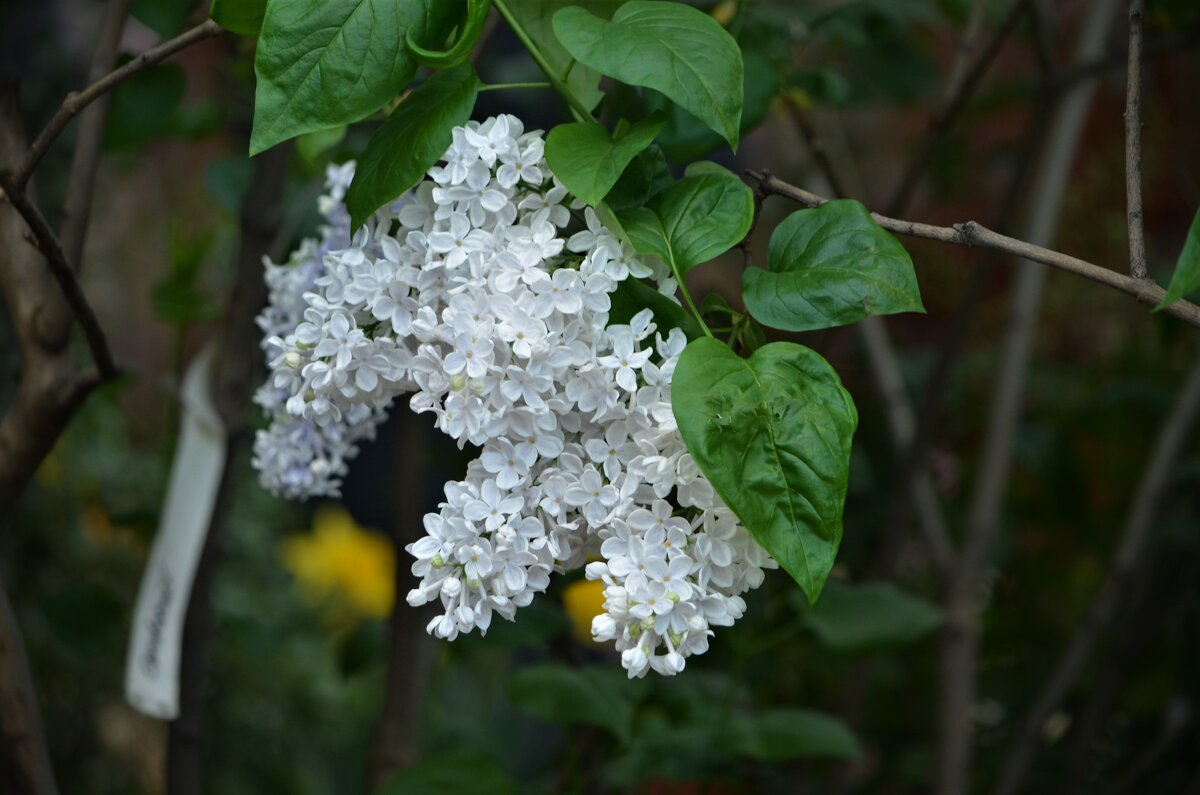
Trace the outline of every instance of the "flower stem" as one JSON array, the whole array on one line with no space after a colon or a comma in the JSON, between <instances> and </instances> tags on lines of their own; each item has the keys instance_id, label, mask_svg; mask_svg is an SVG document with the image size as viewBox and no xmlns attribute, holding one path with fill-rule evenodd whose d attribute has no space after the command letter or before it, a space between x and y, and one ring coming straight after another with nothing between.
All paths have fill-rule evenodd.
<instances>
[{"instance_id":1,"label":"flower stem","mask_svg":"<svg viewBox=\"0 0 1200 795\"><path fill-rule=\"evenodd\" d=\"M582 120L594 120L590 111L558 76L552 66L508 7L506 0L494 0L494 6L540 68L544 72L553 88L563 97L576 115Z\"/></svg>"},{"instance_id":2,"label":"flower stem","mask_svg":"<svg viewBox=\"0 0 1200 795\"><path fill-rule=\"evenodd\" d=\"M515 82L480 85L479 92L496 90L539 89L552 89L554 86L549 82Z\"/></svg>"}]
</instances>

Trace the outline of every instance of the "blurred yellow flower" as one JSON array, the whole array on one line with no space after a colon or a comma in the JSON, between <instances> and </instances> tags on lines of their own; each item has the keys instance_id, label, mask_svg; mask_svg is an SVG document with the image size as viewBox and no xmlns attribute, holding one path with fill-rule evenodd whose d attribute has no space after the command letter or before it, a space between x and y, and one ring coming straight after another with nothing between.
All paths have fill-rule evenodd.
<instances>
[{"instance_id":1,"label":"blurred yellow flower","mask_svg":"<svg viewBox=\"0 0 1200 795\"><path fill-rule=\"evenodd\" d=\"M382 534L359 527L346 510L338 505L323 505L317 509L311 533L291 536L282 543L280 553L284 563L302 585L318 599L339 598L344 604L363 616L381 618L390 615L395 595L395 550L389 539Z\"/></svg>"},{"instance_id":2,"label":"blurred yellow flower","mask_svg":"<svg viewBox=\"0 0 1200 795\"><path fill-rule=\"evenodd\" d=\"M564 588L562 599L566 611L571 621L573 633L580 642L595 645L591 632L592 620L603 612L604 596L604 583L600 581L577 580Z\"/></svg>"}]
</instances>

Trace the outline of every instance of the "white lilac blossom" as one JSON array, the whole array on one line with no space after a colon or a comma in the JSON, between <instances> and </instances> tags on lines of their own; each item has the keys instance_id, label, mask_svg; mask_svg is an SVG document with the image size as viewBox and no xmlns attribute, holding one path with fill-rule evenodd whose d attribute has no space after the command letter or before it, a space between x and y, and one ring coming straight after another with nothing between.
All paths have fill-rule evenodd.
<instances>
[{"instance_id":1,"label":"white lilac blossom","mask_svg":"<svg viewBox=\"0 0 1200 795\"><path fill-rule=\"evenodd\" d=\"M306 241L285 266L267 265L272 304L260 318L271 375L257 397L273 419L255 442L255 462L267 487L290 498L334 493L359 440L372 433L390 402L408 392L413 411L434 413L437 427L462 445L480 448L462 480L449 482L439 511L424 517L425 537L408 546L418 584L407 596L412 606L438 601L443 609L427 629L446 640L475 629L485 633L495 615L509 620L549 585L551 574L585 567L586 577L604 583L604 611L592 625L596 640L613 641L630 676L682 671L687 656L705 651L714 627L731 625L746 608L741 593L758 586L774 563L738 523L689 456L671 412L671 375L687 340L680 329L658 329L649 310L610 326L611 295L626 278L648 279L666 296L678 287L665 266L622 243L591 209L573 201L543 161L543 137L509 115L455 129L450 149L419 186L381 210L352 236L342 199L353 165L332 169L320 208L327 222L318 241Z\"/></svg>"}]
</instances>

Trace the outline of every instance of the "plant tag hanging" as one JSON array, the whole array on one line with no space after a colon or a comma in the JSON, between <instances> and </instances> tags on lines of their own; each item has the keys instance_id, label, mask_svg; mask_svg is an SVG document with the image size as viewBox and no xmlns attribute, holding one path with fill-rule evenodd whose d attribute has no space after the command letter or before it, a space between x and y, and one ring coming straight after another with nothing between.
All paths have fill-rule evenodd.
<instances>
[{"instance_id":1,"label":"plant tag hanging","mask_svg":"<svg viewBox=\"0 0 1200 795\"><path fill-rule=\"evenodd\" d=\"M211 398L211 374L215 345L210 344L191 362L183 382L181 431L160 523L137 598L126 668L125 697L134 708L151 717L167 720L177 718L179 708L179 675L184 621L195 573L213 513L226 454L226 432Z\"/></svg>"}]
</instances>

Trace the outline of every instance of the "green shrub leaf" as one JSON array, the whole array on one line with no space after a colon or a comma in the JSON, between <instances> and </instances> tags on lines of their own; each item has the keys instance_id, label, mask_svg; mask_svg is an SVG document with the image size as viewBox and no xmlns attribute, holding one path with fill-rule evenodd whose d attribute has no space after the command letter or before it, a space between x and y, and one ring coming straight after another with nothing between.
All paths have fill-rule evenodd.
<instances>
[{"instance_id":1,"label":"green shrub leaf","mask_svg":"<svg viewBox=\"0 0 1200 795\"><path fill-rule=\"evenodd\" d=\"M814 351L793 343L775 342L760 348L748 359L742 359L714 338L691 341L680 358L673 379L672 398L674 414L688 450L726 504L735 512L749 532L801 586L811 603L815 601L832 566L842 534L842 515L848 479L851 439L858 420L854 405L831 366Z\"/></svg>"},{"instance_id":2,"label":"green shrub leaf","mask_svg":"<svg viewBox=\"0 0 1200 795\"><path fill-rule=\"evenodd\" d=\"M650 145L665 122L654 117L634 125L621 140L615 140L605 128L593 122L562 124L552 129L546 140L545 157L551 169L573 195L592 206L600 203L617 182L624 170L636 156Z\"/></svg>"},{"instance_id":3,"label":"green shrub leaf","mask_svg":"<svg viewBox=\"0 0 1200 795\"><path fill-rule=\"evenodd\" d=\"M928 601L904 592L889 583L873 583L858 585L831 582L826 588L822 599L805 617L806 623L824 645L839 651L852 652L871 651L914 643L939 627L943 619L942 610Z\"/></svg>"},{"instance_id":4,"label":"green shrub leaf","mask_svg":"<svg viewBox=\"0 0 1200 795\"><path fill-rule=\"evenodd\" d=\"M639 251L659 256L684 275L694 267L727 251L744 238L754 218L754 200L752 190L734 174L716 164L702 162L691 165L683 178L666 188L645 208L636 208L617 215L631 242Z\"/></svg>"},{"instance_id":5,"label":"green shrub leaf","mask_svg":"<svg viewBox=\"0 0 1200 795\"><path fill-rule=\"evenodd\" d=\"M573 63L572 55L564 48L555 35L552 21L554 13L568 4L586 9L603 20L608 20L625 0L520 0L508 6L511 12L546 59L553 71L560 76L567 73L566 84L587 109L594 109L605 95L599 88L601 73L581 63Z\"/></svg>"},{"instance_id":6,"label":"green shrub leaf","mask_svg":"<svg viewBox=\"0 0 1200 795\"><path fill-rule=\"evenodd\" d=\"M688 5L660 0L631 0L620 7L609 22L580 7L565 7L553 16L553 29L562 45L578 62L627 84L653 88L699 118L737 149L743 104L743 59L736 41L712 17Z\"/></svg>"},{"instance_id":7,"label":"green shrub leaf","mask_svg":"<svg viewBox=\"0 0 1200 795\"><path fill-rule=\"evenodd\" d=\"M728 730L732 749L746 756L763 761L783 761L803 757L828 757L860 759L863 755L857 738L843 722L831 716L814 711L794 709L776 709L757 712L751 715L737 715L732 718Z\"/></svg>"},{"instance_id":8,"label":"green shrub leaf","mask_svg":"<svg viewBox=\"0 0 1200 795\"><path fill-rule=\"evenodd\" d=\"M743 273L743 296L751 316L768 326L789 331L803 331L853 323L869 315L924 311L912 263L903 246L877 224L863 205L851 200L836 200L813 209L797 210L774 229L769 246L768 269L750 268Z\"/></svg>"},{"instance_id":9,"label":"green shrub leaf","mask_svg":"<svg viewBox=\"0 0 1200 795\"><path fill-rule=\"evenodd\" d=\"M210 11L211 18L227 30L240 35L257 36L261 29L267 4L266 0L212 0Z\"/></svg>"},{"instance_id":10,"label":"green shrub leaf","mask_svg":"<svg viewBox=\"0 0 1200 795\"><path fill-rule=\"evenodd\" d=\"M475 795L516 795L522 790L493 757L478 754L456 753L423 760L411 765L386 783L377 795L427 795L431 793L462 793L469 792Z\"/></svg>"},{"instance_id":11,"label":"green shrub leaf","mask_svg":"<svg viewBox=\"0 0 1200 795\"><path fill-rule=\"evenodd\" d=\"M585 723L605 728L622 738L628 738L631 730L635 707L631 686L621 673L611 668L571 668L561 665L542 665L517 671L509 680L508 695L514 703L537 717L559 724Z\"/></svg>"},{"instance_id":12,"label":"green shrub leaf","mask_svg":"<svg viewBox=\"0 0 1200 795\"><path fill-rule=\"evenodd\" d=\"M1198 209L1190 228L1166 294L1161 303L1154 309L1157 311L1200 288L1200 209Z\"/></svg>"},{"instance_id":13,"label":"green shrub leaf","mask_svg":"<svg viewBox=\"0 0 1200 795\"><path fill-rule=\"evenodd\" d=\"M267 6L255 59L257 84L250 152L252 156L282 141L313 130L359 121L402 91L415 72L416 66L404 43L410 30L418 42L441 42L453 26L457 4L438 0L272 0Z\"/></svg>"},{"instance_id":14,"label":"green shrub leaf","mask_svg":"<svg viewBox=\"0 0 1200 795\"><path fill-rule=\"evenodd\" d=\"M362 225L376 209L412 188L447 150L452 142L452 129L469 121L480 83L470 63L436 74L418 87L393 113L373 136L359 161L353 181L346 194L346 203L351 214L353 230Z\"/></svg>"}]
</instances>

